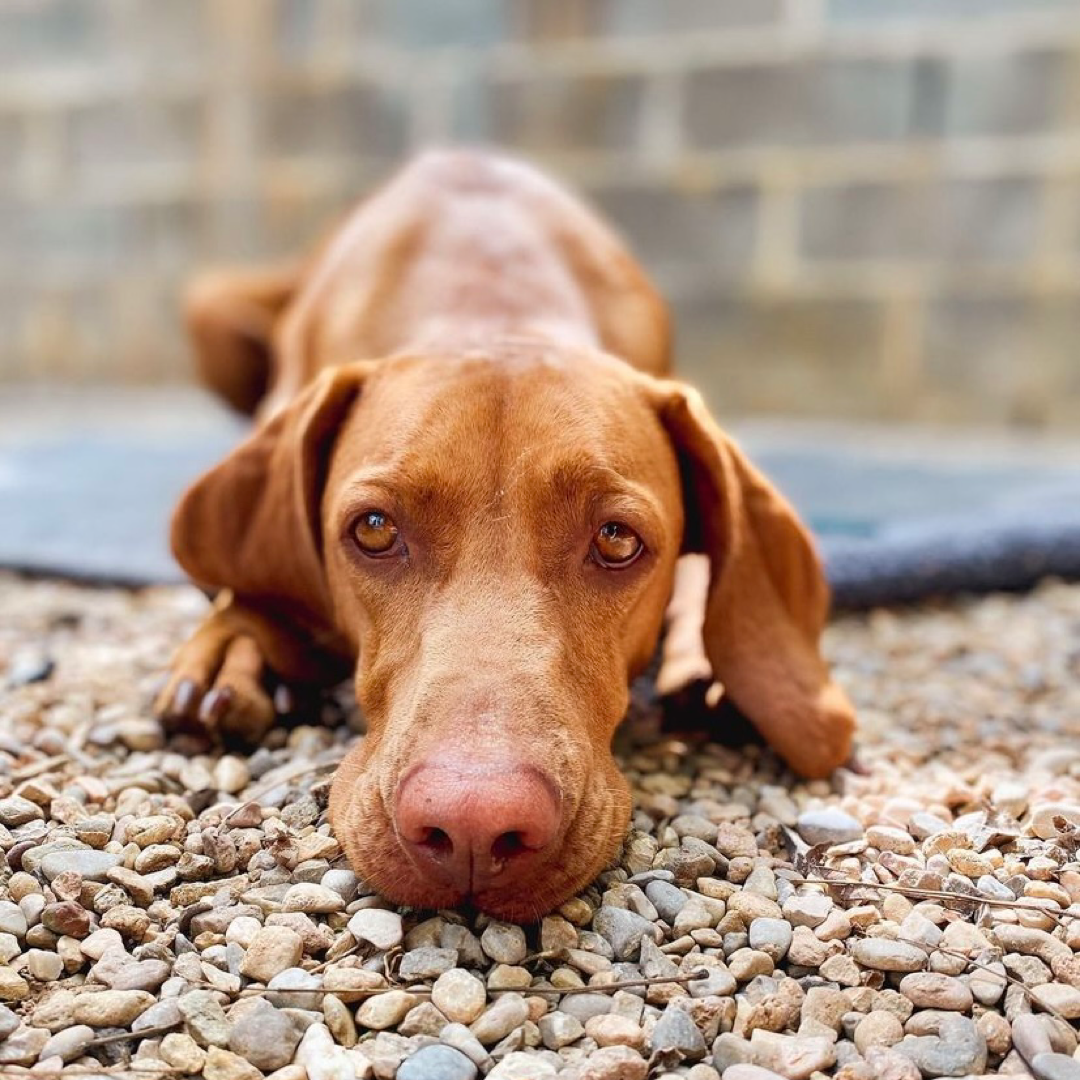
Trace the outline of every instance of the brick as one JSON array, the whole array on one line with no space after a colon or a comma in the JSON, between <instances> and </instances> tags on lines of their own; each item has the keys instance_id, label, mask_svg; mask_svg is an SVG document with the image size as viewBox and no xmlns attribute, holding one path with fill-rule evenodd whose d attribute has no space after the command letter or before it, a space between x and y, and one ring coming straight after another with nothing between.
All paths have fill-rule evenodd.
<instances>
[{"instance_id":1,"label":"brick","mask_svg":"<svg viewBox=\"0 0 1080 1080\"><path fill-rule=\"evenodd\" d=\"M202 206L190 199L185 201L150 204L134 208L130 211L136 236L137 258L147 270L159 273L164 270L183 270L211 257L204 245L201 227Z\"/></svg>"},{"instance_id":2,"label":"brick","mask_svg":"<svg viewBox=\"0 0 1080 1080\"><path fill-rule=\"evenodd\" d=\"M405 152L408 138L408 114L403 94L367 81L328 90L273 89L261 103L261 141L266 153L288 157L321 156L345 159L361 156L376 157L397 157Z\"/></svg>"},{"instance_id":3,"label":"brick","mask_svg":"<svg viewBox=\"0 0 1080 1080\"><path fill-rule=\"evenodd\" d=\"M8 249L14 264L26 267L28 272L39 271L45 276L55 270L87 270L108 271L121 267L127 259L138 254L133 242L133 217L120 206L36 203L21 208L9 224L13 242Z\"/></svg>"},{"instance_id":4,"label":"brick","mask_svg":"<svg viewBox=\"0 0 1080 1080\"><path fill-rule=\"evenodd\" d=\"M825 9L826 20L836 24L929 21L1002 17L1006 19L1020 11L1027 13L1041 11L1051 13L1076 9L1075 0L1023 0L1022 4L1014 0L873 0L872 4L863 0L828 0Z\"/></svg>"},{"instance_id":5,"label":"brick","mask_svg":"<svg viewBox=\"0 0 1080 1080\"><path fill-rule=\"evenodd\" d=\"M1006 292L996 295L940 295L931 299L926 309L923 369L923 395L928 409L933 410L931 418L973 420L978 419L1001 422L1034 421L1045 406L1049 388L1045 383L1046 365L1040 362L1039 347L1041 316L1039 304L1030 296Z\"/></svg>"},{"instance_id":6,"label":"brick","mask_svg":"<svg viewBox=\"0 0 1080 1080\"><path fill-rule=\"evenodd\" d=\"M26 131L21 117L13 115L0 115L0 190L9 189L14 185L19 165L25 153Z\"/></svg>"},{"instance_id":7,"label":"brick","mask_svg":"<svg viewBox=\"0 0 1080 1080\"><path fill-rule=\"evenodd\" d=\"M858 299L810 299L788 296L765 298L746 297L722 288L675 300L676 351L679 372L702 389L710 403L723 415L742 413L789 413L797 415L874 416L882 412L879 364L884 323L883 312L876 302Z\"/></svg>"},{"instance_id":8,"label":"brick","mask_svg":"<svg viewBox=\"0 0 1080 1080\"><path fill-rule=\"evenodd\" d=\"M801 197L801 253L809 260L938 260L956 262L1007 262L1026 258L1032 250L1038 228L1040 185L1032 179L1005 178L986 180L934 180L911 184L871 183L809 188Z\"/></svg>"},{"instance_id":9,"label":"brick","mask_svg":"<svg viewBox=\"0 0 1080 1080\"><path fill-rule=\"evenodd\" d=\"M0 7L0 68L28 68L72 62L84 63L101 57L106 53L107 34L101 18L101 4L95 0L34 0L34 2L7 4Z\"/></svg>"},{"instance_id":10,"label":"brick","mask_svg":"<svg viewBox=\"0 0 1080 1080\"><path fill-rule=\"evenodd\" d=\"M98 0L97 7L101 10L103 19L108 16L112 55L122 54L127 57L136 57L141 70L156 80L164 76L190 78L194 75L205 76L207 63L207 49L212 28L207 17L207 5L196 0L156 0L149 4L138 2L103 4Z\"/></svg>"},{"instance_id":11,"label":"brick","mask_svg":"<svg viewBox=\"0 0 1080 1080\"><path fill-rule=\"evenodd\" d=\"M684 121L688 140L697 147L717 149L761 145L811 145L863 141L886 142L899 140L910 133L915 99L914 64L907 60L817 59L698 70L687 75Z\"/></svg>"},{"instance_id":12,"label":"brick","mask_svg":"<svg viewBox=\"0 0 1080 1080\"><path fill-rule=\"evenodd\" d=\"M626 187L599 188L589 193L601 210L627 239L648 268L662 277L665 269L702 267L715 279L717 270L726 278L733 278L748 265L752 257L757 228L757 191L749 186L701 192L658 187Z\"/></svg>"},{"instance_id":13,"label":"brick","mask_svg":"<svg viewBox=\"0 0 1080 1080\"><path fill-rule=\"evenodd\" d=\"M549 0L507 0L511 31L520 39L544 41L584 39L653 37L667 33L697 33L765 25L782 18L784 11L782 0L665 0L661 3L654 0L562 0L554 4Z\"/></svg>"},{"instance_id":14,"label":"brick","mask_svg":"<svg viewBox=\"0 0 1080 1080\"><path fill-rule=\"evenodd\" d=\"M1069 58L1064 54L1054 51L1038 51L1001 55L979 55L959 57L952 60L947 70L946 95L941 126L944 133L963 136L1029 134L1059 126L1065 121L1063 103L1066 96Z\"/></svg>"},{"instance_id":15,"label":"brick","mask_svg":"<svg viewBox=\"0 0 1080 1080\"><path fill-rule=\"evenodd\" d=\"M516 80L498 80L488 85L481 111L477 117L477 137L536 153L554 153L566 149L596 151L631 152L637 147L645 82L638 76L587 75L562 77L541 76Z\"/></svg>"},{"instance_id":16,"label":"brick","mask_svg":"<svg viewBox=\"0 0 1080 1080\"><path fill-rule=\"evenodd\" d=\"M72 165L77 179L104 173L113 175L118 167L155 165L162 166L193 165L199 160L203 113L203 102L196 100L162 101L141 96L125 100L107 101L73 109L66 119L66 131Z\"/></svg>"},{"instance_id":17,"label":"brick","mask_svg":"<svg viewBox=\"0 0 1080 1080\"><path fill-rule=\"evenodd\" d=\"M354 23L369 41L374 37L402 48L422 49L455 46L484 47L494 45L505 38L504 20L506 15L505 4L500 0L440 0L439 4L426 0L370 0L354 17Z\"/></svg>"}]
</instances>

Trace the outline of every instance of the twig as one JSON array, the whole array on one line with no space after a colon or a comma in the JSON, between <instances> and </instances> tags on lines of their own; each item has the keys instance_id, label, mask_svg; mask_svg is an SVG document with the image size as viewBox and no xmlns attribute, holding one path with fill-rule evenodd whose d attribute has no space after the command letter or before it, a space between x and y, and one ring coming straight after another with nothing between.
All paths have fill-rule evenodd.
<instances>
[{"instance_id":1,"label":"twig","mask_svg":"<svg viewBox=\"0 0 1080 1080\"><path fill-rule=\"evenodd\" d=\"M906 886L888 883L873 883L847 879L802 877L803 883L842 887L856 887L874 890L889 891L920 899L940 899L996 907L1016 908L1045 915L1060 924L1063 918L1080 918L1077 914L1067 911L1052 911L1040 906L1017 900L994 899L981 894L973 895L926 888Z\"/></svg>"},{"instance_id":2,"label":"twig","mask_svg":"<svg viewBox=\"0 0 1080 1080\"><path fill-rule=\"evenodd\" d=\"M331 989L311 987L249 987L236 991L224 991L208 981L191 981L189 985L218 990L232 998L242 998L268 994L346 995L351 998L367 998L380 996L394 991L403 990L415 996L430 996L432 989L428 987L411 988L406 984L396 984L383 987L364 988L343 986ZM703 968L689 974L673 976L660 976L567 988L544 987L500 988L488 990L492 994L516 993L568 995L586 993L612 993L620 989L663 984L682 984L708 978L709 969Z\"/></svg>"},{"instance_id":3,"label":"twig","mask_svg":"<svg viewBox=\"0 0 1080 1080\"><path fill-rule=\"evenodd\" d=\"M69 754L61 753L24 766L13 771L10 775L10 779L15 782L20 782L34 777L67 763L71 760Z\"/></svg>"}]
</instances>

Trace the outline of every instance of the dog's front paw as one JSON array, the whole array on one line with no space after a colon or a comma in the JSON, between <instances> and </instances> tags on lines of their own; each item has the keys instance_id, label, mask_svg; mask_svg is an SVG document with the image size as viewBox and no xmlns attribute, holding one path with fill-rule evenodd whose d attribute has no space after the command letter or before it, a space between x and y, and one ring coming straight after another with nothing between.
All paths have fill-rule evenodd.
<instances>
[{"instance_id":1,"label":"dog's front paw","mask_svg":"<svg viewBox=\"0 0 1080 1080\"><path fill-rule=\"evenodd\" d=\"M181 648L171 668L166 684L155 701L154 712L168 728L199 728L213 737L248 744L258 743L272 725L278 712L289 712L291 707L285 687L279 687L272 698L267 686L268 669L262 651L254 638L223 626L212 615Z\"/></svg>"}]
</instances>

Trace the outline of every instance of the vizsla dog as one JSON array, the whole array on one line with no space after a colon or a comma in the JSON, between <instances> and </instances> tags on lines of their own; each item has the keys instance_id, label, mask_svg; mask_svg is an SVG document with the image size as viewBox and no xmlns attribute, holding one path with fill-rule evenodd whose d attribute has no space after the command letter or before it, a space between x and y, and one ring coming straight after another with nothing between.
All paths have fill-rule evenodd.
<instances>
[{"instance_id":1,"label":"vizsla dog","mask_svg":"<svg viewBox=\"0 0 1080 1080\"><path fill-rule=\"evenodd\" d=\"M435 909L468 901L506 920L535 919L589 883L613 858L629 824L630 798L609 746L628 703L628 681L651 661L671 601L662 680L668 689L691 678L713 678L798 774L823 777L850 755L853 710L818 651L829 595L810 539L794 512L711 419L696 392L669 378L669 326L666 308L622 244L591 212L540 173L516 161L465 151L429 153L410 164L357 210L303 266L278 272L221 274L196 284L188 310L203 378L235 407L257 414L255 434L187 491L175 514L171 539L178 562L215 600L212 612L180 651L158 705L160 714L252 740L274 721L274 683L332 681L349 662L369 729L334 777L330 808L335 834L361 877L394 901Z\"/></svg>"}]
</instances>

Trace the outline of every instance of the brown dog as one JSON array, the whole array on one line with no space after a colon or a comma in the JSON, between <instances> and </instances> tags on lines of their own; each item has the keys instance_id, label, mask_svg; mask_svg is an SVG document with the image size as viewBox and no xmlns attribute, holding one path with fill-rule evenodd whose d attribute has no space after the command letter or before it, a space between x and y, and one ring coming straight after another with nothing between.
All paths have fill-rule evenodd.
<instances>
[{"instance_id":1,"label":"brown dog","mask_svg":"<svg viewBox=\"0 0 1080 1080\"><path fill-rule=\"evenodd\" d=\"M609 746L628 703L628 682L652 657L683 553L702 553L712 567L699 588L688 573L677 590L663 676L668 683L711 674L797 773L822 777L849 756L853 711L818 653L829 597L812 544L794 512L707 415L696 392L668 379L669 327L664 305L620 243L588 210L540 174L517 162L473 152L438 152L421 156L355 212L306 266L274 273L216 275L194 288L189 314L204 377L237 408L260 414L256 433L187 492L174 517L175 556L198 584L217 596L213 611L180 652L158 706L164 717L194 719L227 734L258 738L275 717L267 680L329 680L341 658L356 662L355 685L369 728L334 777L330 811L336 835L362 878L392 900L430 908L470 901L508 920L534 919L583 887L611 860L626 832L631 801Z\"/></svg>"}]
</instances>

